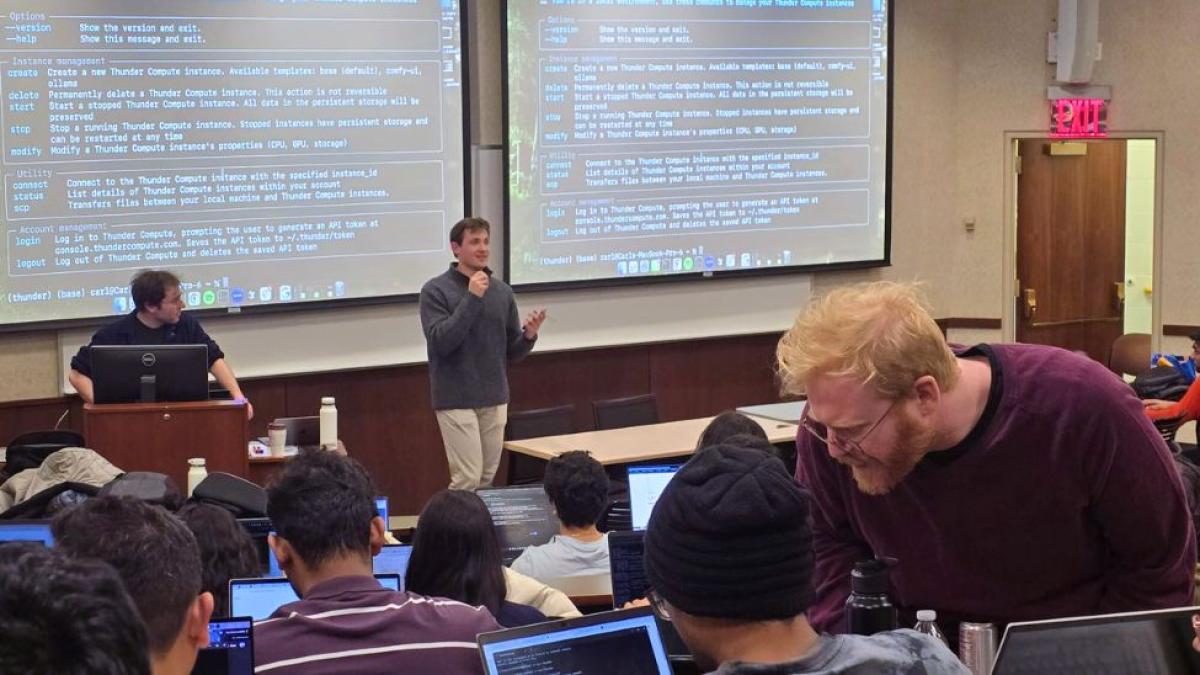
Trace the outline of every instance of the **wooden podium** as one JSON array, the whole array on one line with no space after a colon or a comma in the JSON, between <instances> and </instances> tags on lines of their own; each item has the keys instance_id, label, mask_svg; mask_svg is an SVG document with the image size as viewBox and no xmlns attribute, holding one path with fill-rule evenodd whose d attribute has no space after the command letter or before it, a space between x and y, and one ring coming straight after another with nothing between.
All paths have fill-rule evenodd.
<instances>
[{"instance_id":1,"label":"wooden podium","mask_svg":"<svg viewBox=\"0 0 1200 675\"><path fill-rule=\"evenodd\" d=\"M245 478L248 474L248 425L244 403L227 400L179 403L85 404L83 420L84 434L89 446L123 471L153 471L169 475L186 494L187 459L198 457L205 458L207 472L221 471Z\"/></svg>"}]
</instances>

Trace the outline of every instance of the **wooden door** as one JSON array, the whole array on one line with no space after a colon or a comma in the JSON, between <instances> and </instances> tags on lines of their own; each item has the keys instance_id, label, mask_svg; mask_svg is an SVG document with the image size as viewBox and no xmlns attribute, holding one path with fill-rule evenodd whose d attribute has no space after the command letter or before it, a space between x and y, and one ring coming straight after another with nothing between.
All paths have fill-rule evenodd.
<instances>
[{"instance_id":1,"label":"wooden door","mask_svg":"<svg viewBox=\"0 0 1200 675\"><path fill-rule=\"evenodd\" d=\"M1017 341L1085 351L1097 361L1106 362L1110 345L1123 331L1123 297L1125 218L1125 141L1113 140L1062 143L1043 140L1019 141L1017 231Z\"/></svg>"}]
</instances>

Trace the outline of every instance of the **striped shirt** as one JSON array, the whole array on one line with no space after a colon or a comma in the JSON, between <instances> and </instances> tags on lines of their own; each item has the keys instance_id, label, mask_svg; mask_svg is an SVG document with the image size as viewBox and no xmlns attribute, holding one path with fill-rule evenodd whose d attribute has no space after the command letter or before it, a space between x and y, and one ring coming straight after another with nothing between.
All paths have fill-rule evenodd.
<instances>
[{"instance_id":1,"label":"striped shirt","mask_svg":"<svg viewBox=\"0 0 1200 675\"><path fill-rule=\"evenodd\" d=\"M488 610L449 600L387 590L369 576L346 576L327 580L311 588L303 599L280 607L267 619L254 624L255 672L285 675L314 675L328 673L385 673L402 675L412 673L482 674L482 667L475 640L478 633L500 629Z\"/></svg>"}]
</instances>

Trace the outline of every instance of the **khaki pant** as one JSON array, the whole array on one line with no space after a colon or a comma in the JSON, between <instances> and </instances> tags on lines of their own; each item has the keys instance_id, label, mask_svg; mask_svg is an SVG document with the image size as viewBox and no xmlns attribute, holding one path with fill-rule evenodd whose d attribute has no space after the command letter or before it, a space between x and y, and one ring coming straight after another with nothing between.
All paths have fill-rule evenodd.
<instances>
[{"instance_id":1,"label":"khaki pant","mask_svg":"<svg viewBox=\"0 0 1200 675\"><path fill-rule=\"evenodd\" d=\"M451 477L450 488L472 490L482 486L490 486L500 463L504 432L507 419L507 404L484 408L437 410L436 415L446 453Z\"/></svg>"}]
</instances>

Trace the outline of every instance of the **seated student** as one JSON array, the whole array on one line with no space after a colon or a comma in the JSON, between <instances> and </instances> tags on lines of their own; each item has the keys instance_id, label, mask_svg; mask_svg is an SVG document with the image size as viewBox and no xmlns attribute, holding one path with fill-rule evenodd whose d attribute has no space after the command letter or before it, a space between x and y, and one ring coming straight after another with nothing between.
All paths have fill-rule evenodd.
<instances>
[{"instance_id":1,"label":"seated student","mask_svg":"<svg viewBox=\"0 0 1200 675\"><path fill-rule=\"evenodd\" d=\"M1157 399L1144 399L1143 403L1147 414L1153 421L1166 420L1178 420L1185 422L1200 419L1200 377L1197 377L1187 389L1182 399L1178 401L1172 401ZM1188 335L1192 341L1192 353L1189 358L1195 366L1200 367L1200 330Z\"/></svg>"},{"instance_id":2,"label":"seated student","mask_svg":"<svg viewBox=\"0 0 1200 675\"><path fill-rule=\"evenodd\" d=\"M301 600L281 606L267 619L255 624L254 646L256 669L286 675L324 673L388 674L429 673L482 673L475 643L476 634L500 629L488 610L453 601L386 589L373 577L372 558L383 546L385 526L374 507L375 491L364 468L353 459L330 452L306 451L289 461L268 487L268 514L277 532L267 539L281 567Z\"/></svg>"},{"instance_id":3,"label":"seated student","mask_svg":"<svg viewBox=\"0 0 1200 675\"><path fill-rule=\"evenodd\" d=\"M37 544L3 544L0 548L0 673L84 673L106 675L149 675L151 671L147 654L145 629L134 605L116 572L101 561L74 559Z\"/></svg>"},{"instance_id":4,"label":"seated student","mask_svg":"<svg viewBox=\"0 0 1200 675\"><path fill-rule=\"evenodd\" d=\"M546 615L532 607L506 601L507 590L503 562L493 520L485 504L474 492L463 490L442 490L430 499L421 512L412 544L412 552L406 572L405 588L411 592L427 596L450 598L470 605L487 607L501 626L509 628L546 621Z\"/></svg>"},{"instance_id":5,"label":"seated student","mask_svg":"<svg viewBox=\"0 0 1200 675\"><path fill-rule=\"evenodd\" d=\"M182 522L164 509L130 497L105 496L92 498L57 515L50 525L57 549L73 557L98 559L111 565L121 578L146 626L150 659L154 675L187 675L194 665L198 650L209 645L208 623L213 609L213 596L201 589L202 574L199 550L195 538Z\"/></svg>"},{"instance_id":6,"label":"seated student","mask_svg":"<svg viewBox=\"0 0 1200 675\"><path fill-rule=\"evenodd\" d=\"M214 617L228 617L228 583L230 579L259 577L263 572L252 540L230 512L216 505L194 502L188 502L176 514L193 533L199 546L202 565L202 589L214 596Z\"/></svg>"},{"instance_id":7,"label":"seated student","mask_svg":"<svg viewBox=\"0 0 1200 675\"><path fill-rule=\"evenodd\" d=\"M744 435L756 438L770 445L769 439L762 426L746 415L732 410L727 410L717 415L702 432L697 444L697 450L722 443L734 436Z\"/></svg>"},{"instance_id":8,"label":"seated student","mask_svg":"<svg viewBox=\"0 0 1200 675\"><path fill-rule=\"evenodd\" d=\"M672 622L704 673L715 669L715 675L758 674L874 674L968 675L968 671L940 640L905 628L869 636L817 634L804 615L816 596L813 584L814 555L809 499L778 460L755 449L720 444L702 449L675 474L655 505L646 531L644 561L652 605L660 616Z\"/></svg>"},{"instance_id":9,"label":"seated student","mask_svg":"<svg viewBox=\"0 0 1200 675\"><path fill-rule=\"evenodd\" d=\"M596 526L608 505L608 477L602 465L585 451L569 451L549 461L545 472L544 488L560 522L559 534L545 544L528 548L510 565L515 571L543 581L552 578L609 573L609 554L607 534L599 531Z\"/></svg>"}]
</instances>

